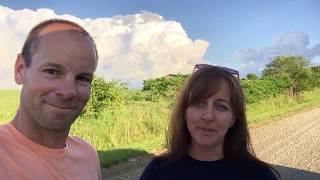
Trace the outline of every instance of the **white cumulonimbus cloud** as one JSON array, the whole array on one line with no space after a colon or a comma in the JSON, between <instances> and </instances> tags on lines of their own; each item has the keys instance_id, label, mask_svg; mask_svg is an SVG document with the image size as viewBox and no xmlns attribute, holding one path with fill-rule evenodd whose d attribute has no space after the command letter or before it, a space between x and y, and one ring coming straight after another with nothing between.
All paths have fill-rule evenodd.
<instances>
[{"instance_id":1,"label":"white cumulonimbus cloud","mask_svg":"<svg viewBox=\"0 0 320 180\"><path fill-rule=\"evenodd\" d=\"M282 34L278 35L274 40L272 45L270 46L259 49L254 49L246 48L237 50L234 55L235 59L239 60L241 63L241 70L244 74L249 73L255 73L260 75L262 71L265 67L265 64L269 63L273 57L277 56L286 55L292 55L303 56L309 60L314 64L320 64L317 59L319 59L320 55L320 44L316 44L312 46L309 45L309 37L306 33L298 31L293 32L289 32Z\"/></svg>"},{"instance_id":2,"label":"white cumulonimbus cloud","mask_svg":"<svg viewBox=\"0 0 320 180\"><path fill-rule=\"evenodd\" d=\"M57 15L52 9L38 9L34 11L28 9L18 10L14 10L0 5L0 80L7 83L1 83L0 88L9 88L16 87L13 78L13 67L16 56L21 50L23 44L27 34L33 26L44 20L52 18L61 18L71 20L78 23L86 29L92 36L96 43L99 55L97 74L108 80L113 79L128 83L130 87L137 88L142 87L142 80L164 76L168 74L185 73L190 73L195 63L204 63L203 57L209 45L209 42L199 39L193 40L188 37L185 31L179 22L167 20L157 14L149 12L142 12L134 15L116 16L108 18L87 19L81 19L71 15Z\"/></svg>"}]
</instances>

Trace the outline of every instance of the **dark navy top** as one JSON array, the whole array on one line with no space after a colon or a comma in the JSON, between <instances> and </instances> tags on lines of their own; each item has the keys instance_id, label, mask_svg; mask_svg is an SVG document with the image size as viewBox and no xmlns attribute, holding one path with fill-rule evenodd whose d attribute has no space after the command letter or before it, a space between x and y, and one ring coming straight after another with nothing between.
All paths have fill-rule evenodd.
<instances>
[{"instance_id":1,"label":"dark navy top","mask_svg":"<svg viewBox=\"0 0 320 180\"><path fill-rule=\"evenodd\" d=\"M248 163L248 173L245 175L241 174L239 170L233 165L228 161L224 159L215 161L204 161L196 160L189 156L185 156L185 157L179 160L172 162L168 163L168 161L161 160L160 158L155 158L148 164L140 178L140 180L203 180L207 179L230 180L278 180L274 174L271 169L258 163L252 162Z\"/></svg>"}]
</instances>

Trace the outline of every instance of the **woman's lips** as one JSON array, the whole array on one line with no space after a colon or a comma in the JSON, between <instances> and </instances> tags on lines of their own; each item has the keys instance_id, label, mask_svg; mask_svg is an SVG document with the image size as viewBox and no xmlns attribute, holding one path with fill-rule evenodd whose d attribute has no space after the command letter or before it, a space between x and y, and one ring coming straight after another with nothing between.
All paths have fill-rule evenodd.
<instances>
[{"instance_id":1,"label":"woman's lips","mask_svg":"<svg viewBox=\"0 0 320 180\"><path fill-rule=\"evenodd\" d=\"M200 132L206 135L211 135L215 133L217 131L212 128L203 127L199 127L196 129L200 130Z\"/></svg>"}]
</instances>

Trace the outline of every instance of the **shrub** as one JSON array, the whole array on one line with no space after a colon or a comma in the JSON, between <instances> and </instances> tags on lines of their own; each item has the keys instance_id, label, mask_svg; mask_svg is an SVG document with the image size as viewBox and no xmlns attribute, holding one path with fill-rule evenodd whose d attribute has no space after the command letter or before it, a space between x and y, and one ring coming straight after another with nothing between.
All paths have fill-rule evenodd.
<instances>
[{"instance_id":1,"label":"shrub","mask_svg":"<svg viewBox=\"0 0 320 180\"><path fill-rule=\"evenodd\" d=\"M310 79L309 85L310 84L313 88L316 87L320 87L320 66L313 66L312 68L311 66L312 75Z\"/></svg>"},{"instance_id":2,"label":"shrub","mask_svg":"<svg viewBox=\"0 0 320 180\"><path fill-rule=\"evenodd\" d=\"M283 78L275 79L277 78L270 78L266 79L246 80L242 80L241 82L247 103L250 104L258 102L263 99L267 98L271 96L275 96L279 94L281 94L285 92L287 93L290 91L290 87L292 87L291 83L292 82L287 79Z\"/></svg>"},{"instance_id":3,"label":"shrub","mask_svg":"<svg viewBox=\"0 0 320 180\"><path fill-rule=\"evenodd\" d=\"M146 99L150 101L157 101L160 97L169 98L174 98L177 92L182 86L188 75L183 75L177 74L179 75L170 75L163 77L154 79L144 80L143 85L144 83L143 90L144 91L149 93L146 93L147 98Z\"/></svg>"},{"instance_id":4,"label":"shrub","mask_svg":"<svg viewBox=\"0 0 320 180\"><path fill-rule=\"evenodd\" d=\"M99 116L102 111L107 108L112 108L117 107L122 104L123 105L125 92L127 91L127 86L125 83L117 82L113 80L106 82L103 78L95 76L94 81L93 79L92 85L90 99L86 106L84 111L85 115L90 115Z\"/></svg>"}]
</instances>

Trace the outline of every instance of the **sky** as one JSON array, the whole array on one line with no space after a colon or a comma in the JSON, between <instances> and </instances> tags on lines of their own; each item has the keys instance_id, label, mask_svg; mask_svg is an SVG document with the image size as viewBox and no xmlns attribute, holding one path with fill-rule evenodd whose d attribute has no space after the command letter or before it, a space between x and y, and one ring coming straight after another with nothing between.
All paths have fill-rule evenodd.
<instances>
[{"instance_id":1,"label":"sky","mask_svg":"<svg viewBox=\"0 0 320 180\"><path fill-rule=\"evenodd\" d=\"M191 73L195 64L204 63L230 67L239 70L241 76L245 77L247 73L254 73L260 75L266 64L270 62L273 57L281 55L296 55L303 56L314 65L320 65L320 0L271 0L267 1L257 0L203 0L199 1L191 0L107 0L103 1L93 0L89 1L73 0L48 0L44 1L36 0L24 1L0 0L0 82L0 88L4 89L11 88L18 88L13 79L13 68L17 53L20 53L25 39L32 27L44 20L52 18L61 18L75 21L86 29L92 36L96 42L99 55L99 60L96 74L103 77L107 80L114 80L128 83L130 88L141 88L143 80L160 77L170 74L182 74Z\"/></svg>"}]
</instances>

